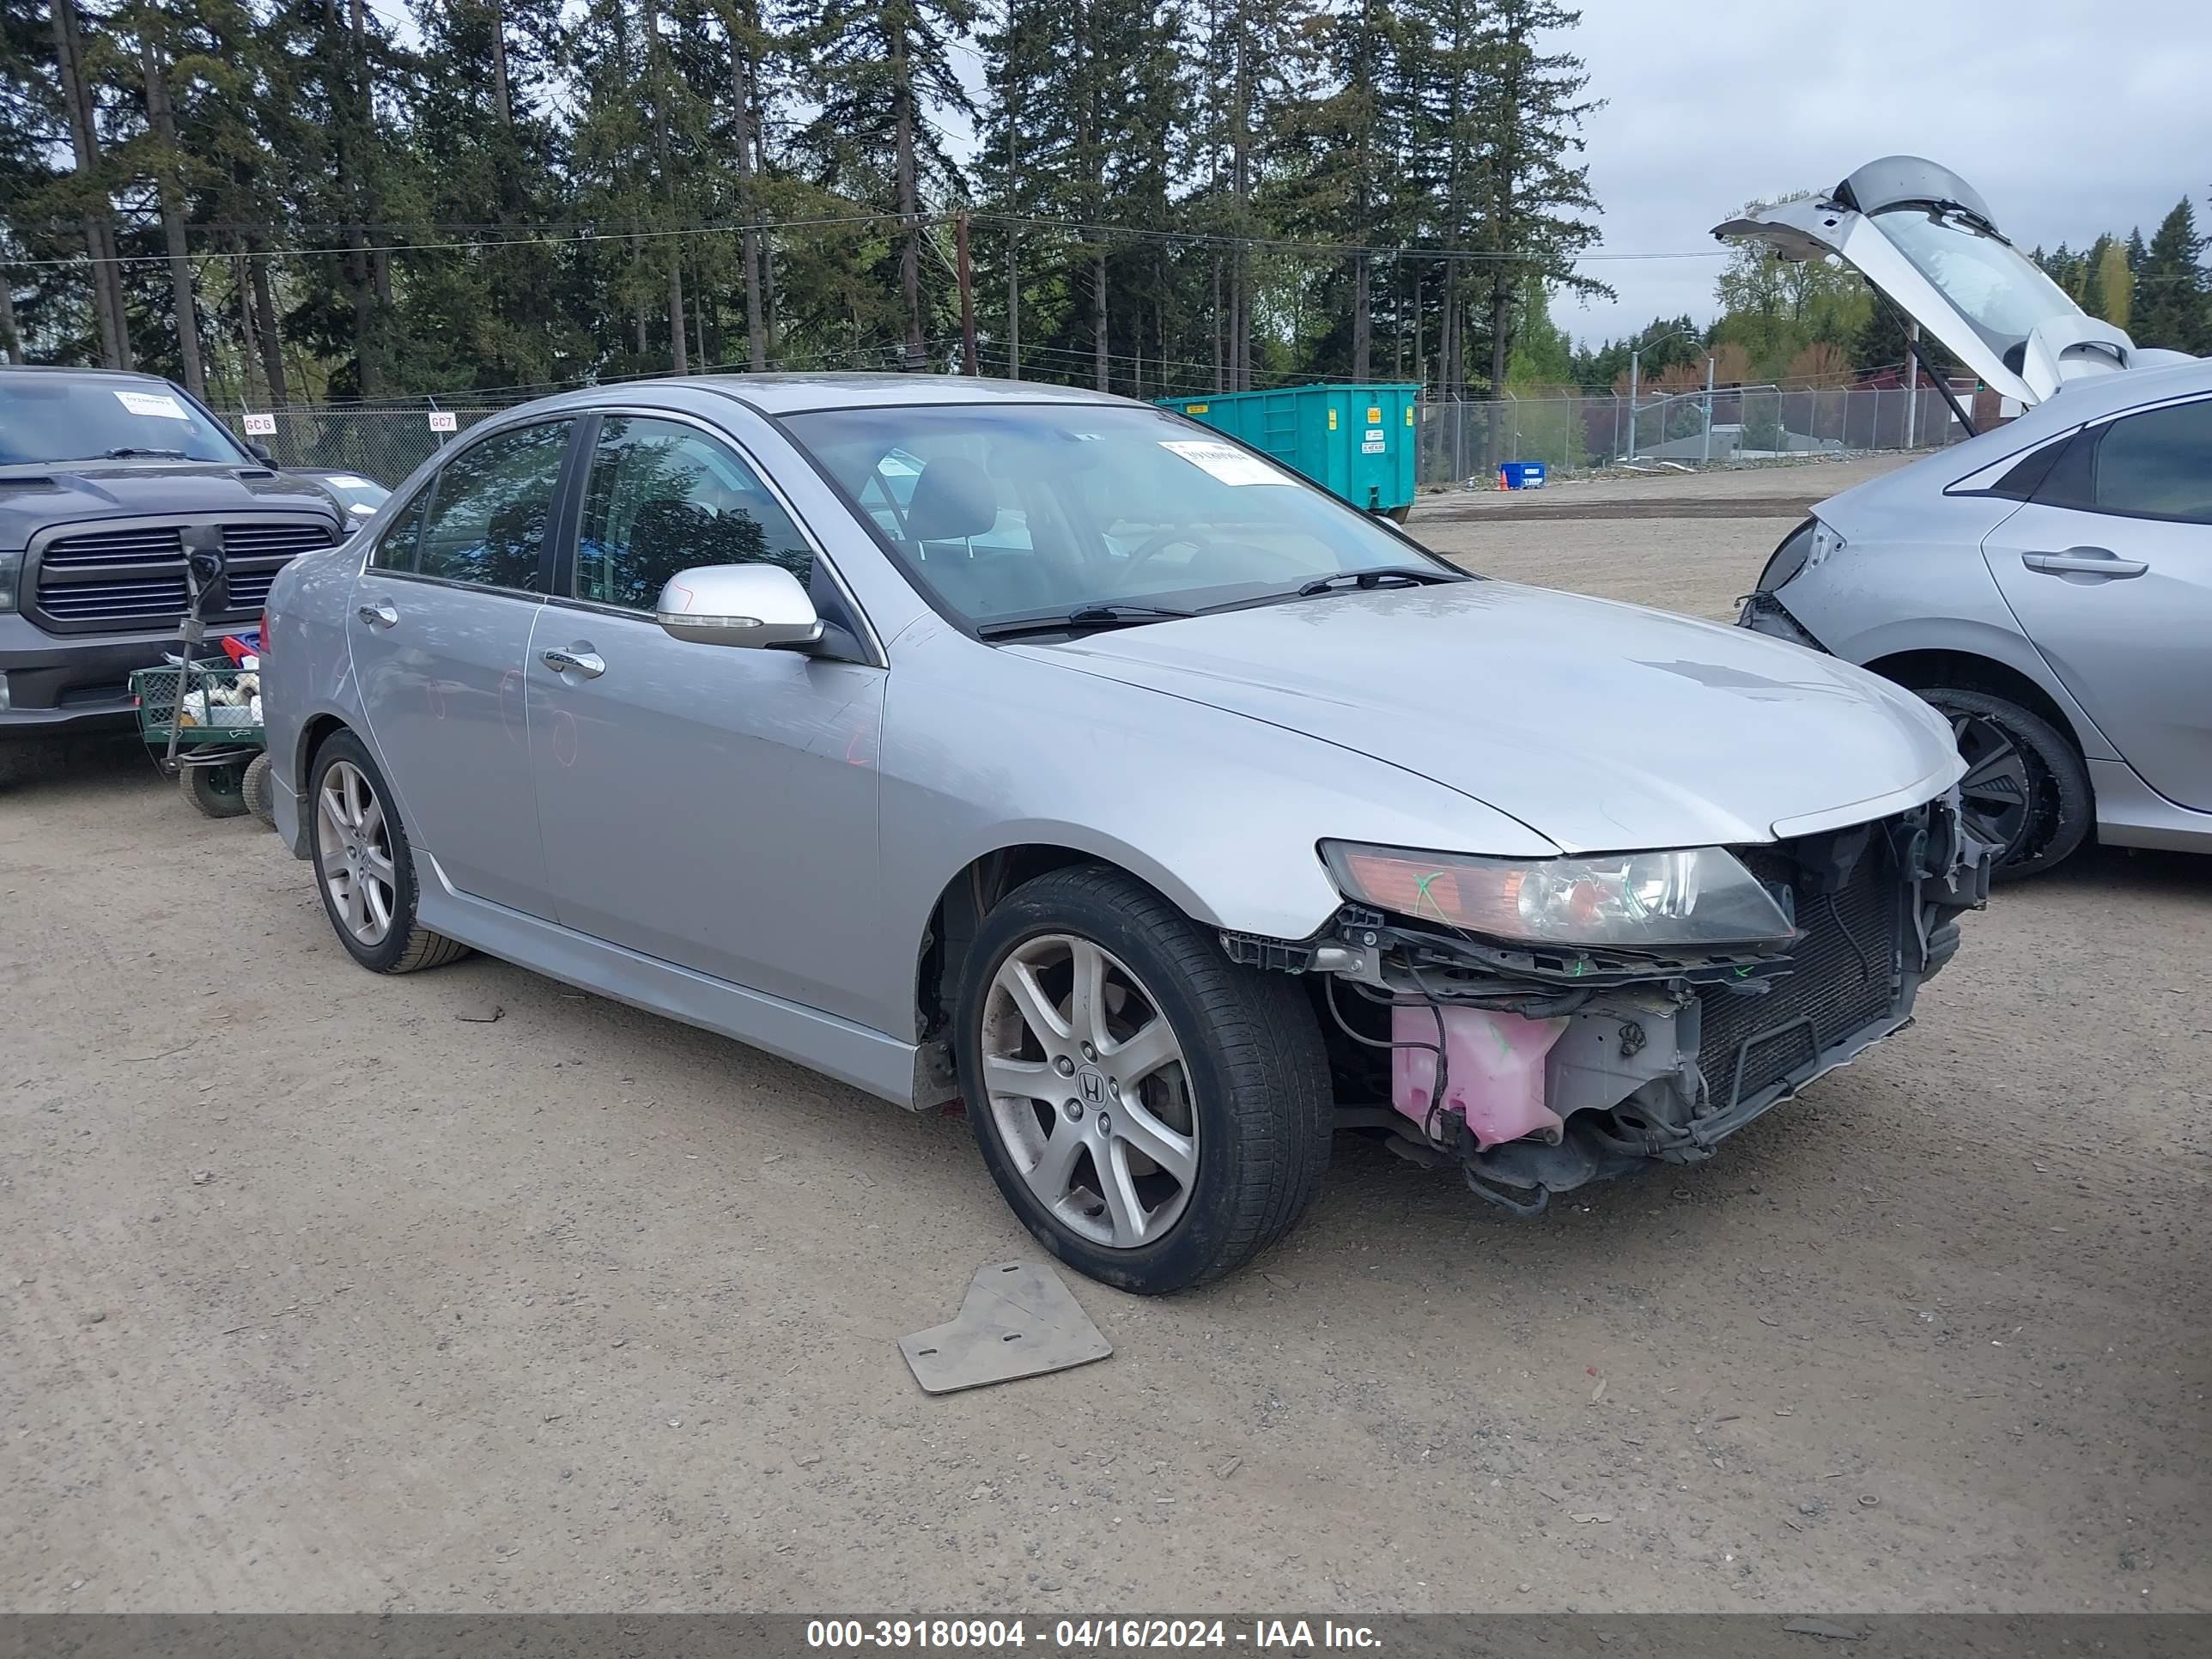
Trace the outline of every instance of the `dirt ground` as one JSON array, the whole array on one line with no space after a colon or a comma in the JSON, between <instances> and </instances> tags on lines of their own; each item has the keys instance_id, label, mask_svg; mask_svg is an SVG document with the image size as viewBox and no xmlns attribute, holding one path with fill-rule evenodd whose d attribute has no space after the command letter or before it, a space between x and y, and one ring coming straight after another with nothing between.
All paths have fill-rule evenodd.
<instances>
[{"instance_id":1,"label":"dirt ground","mask_svg":"<svg viewBox=\"0 0 2212 1659\"><path fill-rule=\"evenodd\" d=\"M251 822L202 822L130 750L83 754L0 796L0 957L12 994L0 1084L0 1607L52 1609L665 1609L1049 1611L2212 1608L2212 1251L2204 1224L2212 1163L2212 860L2099 853L1993 903L1909 1030L1752 1127L1705 1166L1589 1188L1534 1222L1486 1210L1455 1183L1346 1139L1322 1200L1286 1245L1231 1282L1163 1303L1070 1282L1117 1352L1081 1370L937 1399L913 1385L895 1339L951 1316L977 1266L1036 1254L995 1194L960 1120L906 1115L755 1053L483 958L402 981L362 975L332 940L301 866ZM1420 522L1482 568L1724 617L1792 514L1770 518Z\"/></svg>"}]
</instances>

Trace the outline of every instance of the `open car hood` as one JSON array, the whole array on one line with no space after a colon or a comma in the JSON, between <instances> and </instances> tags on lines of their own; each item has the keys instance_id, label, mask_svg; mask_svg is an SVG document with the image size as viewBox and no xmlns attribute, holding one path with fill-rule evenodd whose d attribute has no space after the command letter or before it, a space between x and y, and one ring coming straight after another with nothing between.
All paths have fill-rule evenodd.
<instances>
[{"instance_id":1,"label":"open car hood","mask_svg":"<svg viewBox=\"0 0 2212 1659\"><path fill-rule=\"evenodd\" d=\"M1484 581L1328 595L1008 649L1304 733L1432 780L1517 819L1569 853L1765 842L1868 821L1936 796L1963 771L1948 726L1914 694L1834 658L1741 629L1536 587Z\"/></svg>"},{"instance_id":2,"label":"open car hood","mask_svg":"<svg viewBox=\"0 0 2212 1659\"><path fill-rule=\"evenodd\" d=\"M1719 240L1761 241L1786 260L1801 261L1833 255L1850 265L1988 386L2026 406L2042 402L2069 379L2187 359L2179 353L2137 348L2124 331L2086 313L1999 232L1981 195L1953 172L1923 158L1898 155L1868 162L1826 195L1797 198L1714 227Z\"/></svg>"}]
</instances>

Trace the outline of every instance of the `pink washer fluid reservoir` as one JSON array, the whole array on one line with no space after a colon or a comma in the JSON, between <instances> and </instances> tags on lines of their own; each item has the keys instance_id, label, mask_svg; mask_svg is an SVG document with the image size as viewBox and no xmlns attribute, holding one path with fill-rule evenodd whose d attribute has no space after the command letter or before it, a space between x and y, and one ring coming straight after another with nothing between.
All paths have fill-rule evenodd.
<instances>
[{"instance_id":1,"label":"pink washer fluid reservoir","mask_svg":"<svg viewBox=\"0 0 2212 1659\"><path fill-rule=\"evenodd\" d=\"M1392 1011L1392 1042L1429 1046L1395 1048L1392 1056L1392 1104L1416 1123L1427 1124L1435 1109L1437 1017L1441 1014L1447 1063L1443 1115L1462 1115L1480 1146L1485 1148L1563 1127L1561 1119L1545 1104L1547 1055L1567 1025L1565 1017L1540 1019L1470 1007L1400 1004Z\"/></svg>"}]
</instances>

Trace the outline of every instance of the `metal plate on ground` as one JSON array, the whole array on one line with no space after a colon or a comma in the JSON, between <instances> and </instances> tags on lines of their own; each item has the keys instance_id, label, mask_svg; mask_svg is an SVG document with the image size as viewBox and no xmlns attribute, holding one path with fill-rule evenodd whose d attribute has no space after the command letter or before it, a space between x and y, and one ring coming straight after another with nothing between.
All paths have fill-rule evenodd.
<instances>
[{"instance_id":1,"label":"metal plate on ground","mask_svg":"<svg viewBox=\"0 0 2212 1659\"><path fill-rule=\"evenodd\" d=\"M942 1394L1066 1369L1108 1358L1113 1349L1054 1271L1040 1263L1000 1263L979 1269L966 1292L959 1315L953 1322L900 1339L900 1347L921 1388L930 1394Z\"/></svg>"}]
</instances>

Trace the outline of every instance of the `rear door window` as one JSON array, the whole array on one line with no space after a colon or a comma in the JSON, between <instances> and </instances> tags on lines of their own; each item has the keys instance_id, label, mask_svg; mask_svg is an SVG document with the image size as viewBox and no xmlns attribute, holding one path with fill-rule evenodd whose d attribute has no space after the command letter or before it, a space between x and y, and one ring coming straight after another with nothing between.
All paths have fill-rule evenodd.
<instances>
[{"instance_id":1,"label":"rear door window","mask_svg":"<svg viewBox=\"0 0 2212 1659\"><path fill-rule=\"evenodd\" d=\"M2105 431L2097 447L2091 506L2095 512L2212 525L2212 398L2148 410L2115 421Z\"/></svg>"},{"instance_id":2,"label":"rear door window","mask_svg":"<svg viewBox=\"0 0 2212 1659\"><path fill-rule=\"evenodd\" d=\"M435 475L419 533L416 571L423 576L528 592L542 591L541 561L572 424L564 419L504 431L471 445Z\"/></svg>"}]
</instances>

